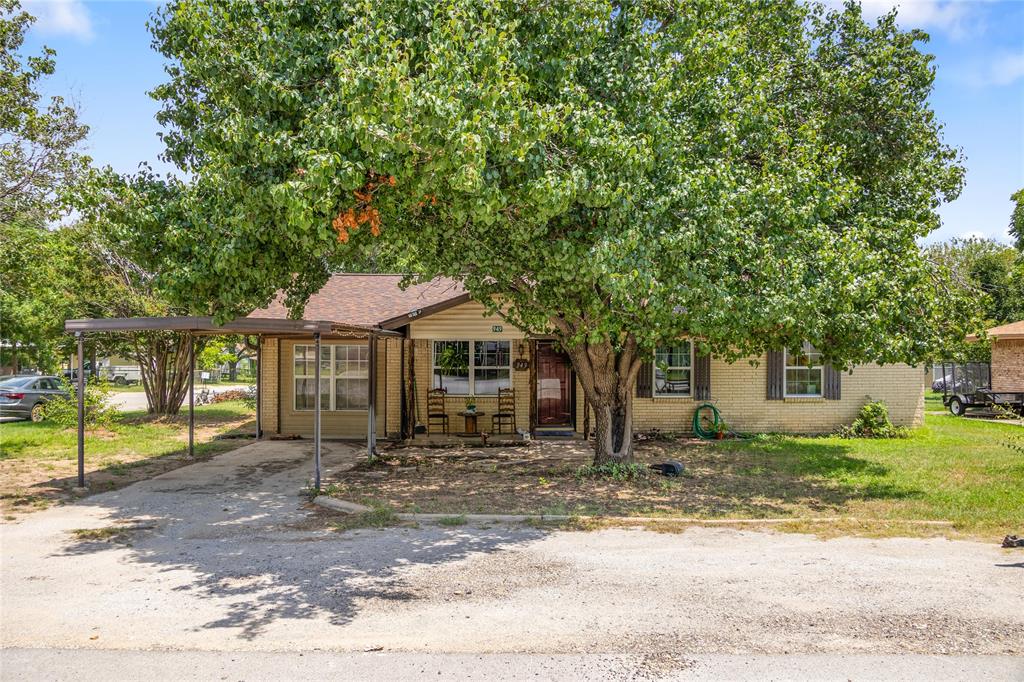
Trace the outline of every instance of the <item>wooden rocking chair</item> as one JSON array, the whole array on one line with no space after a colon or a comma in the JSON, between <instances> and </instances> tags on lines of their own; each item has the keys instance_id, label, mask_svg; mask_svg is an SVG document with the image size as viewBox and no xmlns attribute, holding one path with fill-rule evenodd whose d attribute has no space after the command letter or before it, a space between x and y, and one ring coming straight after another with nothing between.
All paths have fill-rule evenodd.
<instances>
[{"instance_id":1,"label":"wooden rocking chair","mask_svg":"<svg viewBox=\"0 0 1024 682\"><path fill-rule=\"evenodd\" d=\"M431 432L431 426L437 424L441 426L442 433L449 434L449 417L445 411L445 399L447 391L443 388L429 390L427 397L427 430L428 436Z\"/></svg>"},{"instance_id":2,"label":"wooden rocking chair","mask_svg":"<svg viewBox=\"0 0 1024 682\"><path fill-rule=\"evenodd\" d=\"M496 413L492 417L492 433L505 433L504 428L506 424L509 429L508 433L515 433L516 429L515 404L515 396L514 389L510 388L503 388L498 390L498 405Z\"/></svg>"}]
</instances>

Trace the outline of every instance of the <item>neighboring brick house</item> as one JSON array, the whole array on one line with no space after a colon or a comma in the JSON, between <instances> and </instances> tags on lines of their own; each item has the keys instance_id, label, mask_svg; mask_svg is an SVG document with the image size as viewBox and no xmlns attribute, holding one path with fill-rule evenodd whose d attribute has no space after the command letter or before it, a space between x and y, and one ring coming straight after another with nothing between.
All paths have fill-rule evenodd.
<instances>
[{"instance_id":1,"label":"neighboring brick house","mask_svg":"<svg viewBox=\"0 0 1024 682\"><path fill-rule=\"evenodd\" d=\"M375 354L370 352L367 335L322 337L322 432L325 437L366 437L369 387L374 372L376 434L386 438L413 437L416 424L427 424L427 392L441 385L449 391L444 401L452 432L461 431L466 398L472 396L482 416L480 430L490 431L490 417L498 407L497 388L514 388L516 430L582 434L590 415L567 357L552 339L525 334L499 316L491 316L455 282L441 279L400 290L400 275L337 274L308 302L302 317L377 330ZM904 365L863 365L841 374L822 364L820 353L807 345L798 357L782 351L748 361L727 363L717 358L696 356L692 345L685 339L660 349L640 371L633 408L635 430L689 431L695 408L706 400L714 402L732 429L745 431L826 432L852 421L868 398L885 400L895 424L918 426L923 418L923 370ZM309 435L313 429L313 338L263 335L261 343L261 421L265 433ZM279 302L250 314L251 318L286 318L288 310ZM434 361L439 356L461 358L457 368Z\"/></svg>"},{"instance_id":2,"label":"neighboring brick house","mask_svg":"<svg viewBox=\"0 0 1024 682\"><path fill-rule=\"evenodd\" d=\"M1024 320L988 329L987 334L992 341L991 352L991 387L993 391L1006 392L1024 392Z\"/></svg>"}]
</instances>

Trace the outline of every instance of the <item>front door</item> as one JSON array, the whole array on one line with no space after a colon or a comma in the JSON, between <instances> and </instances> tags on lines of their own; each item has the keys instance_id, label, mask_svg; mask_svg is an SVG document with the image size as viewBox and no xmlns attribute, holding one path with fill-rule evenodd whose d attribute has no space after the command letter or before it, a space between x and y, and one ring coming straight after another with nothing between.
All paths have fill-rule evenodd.
<instances>
[{"instance_id":1,"label":"front door","mask_svg":"<svg viewBox=\"0 0 1024 682\"><path fill-rule=\"evenodd\" d=\"M537 383L536 387L537 415L537 424L543 426L568 426L572 424L572 373L570 361L567 355L556 347L555 343L548 341L537 341Z\"/></svg>"}]
</instances>

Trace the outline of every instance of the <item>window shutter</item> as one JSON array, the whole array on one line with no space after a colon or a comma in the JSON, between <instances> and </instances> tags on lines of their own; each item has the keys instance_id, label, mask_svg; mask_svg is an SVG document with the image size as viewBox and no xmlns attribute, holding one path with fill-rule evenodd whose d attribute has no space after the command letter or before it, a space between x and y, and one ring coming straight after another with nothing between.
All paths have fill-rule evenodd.
<instances>
[{"instance_id":1,"label":"window shutter","mask_svg":"<svg viewBox=\"0 0 1024 682\"><path fill-rule=\"evenodd\" d=\"M711 382L710 355L701 355L697 354L694 359L693 377L694 389L694 398L701 400L706 400L711 398Z\"/></svg>"},{"instance_id":2,"label":"window shutter","mask_svg":"<svg viewBox=\"0 0 1024 682\"><path fill-rule=\"evenodd\" d=\"M653 395L653 362L649 360L642 363L636 381L636 396L640 398L651 398Z\"/></svg>"},{"instance_id":3,"label":"window shutter","mask_svg":"<svg viewBox=\"0 0 1024 682\"><path fill-rule=\"evenodd\" d=\"M767 400L781 400L784 398L785 378L784 351L769 351L767 355Z\"/></svg>"},{"instance_id":4,"label":"window shutter","mask_svg":"<svg viewBox=\"0 0 1024 682\"><path fill-rule=\"evenodd\" d=\"M823 398L830 400L841 400L841 372L837 370L830 364L826 364L823 369Z\"/></svg>"}]
</instances>

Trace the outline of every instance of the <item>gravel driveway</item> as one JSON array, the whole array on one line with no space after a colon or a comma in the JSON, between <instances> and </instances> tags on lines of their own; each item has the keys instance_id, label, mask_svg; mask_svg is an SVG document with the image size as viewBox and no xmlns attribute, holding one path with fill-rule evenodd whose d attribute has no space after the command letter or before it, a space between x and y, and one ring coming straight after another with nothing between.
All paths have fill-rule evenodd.
<instances>
[{"instance_id":1,"label":"gravel driveway","mask_svg":"<svg viewBox=\"0 0 1024 682\"><path fill-rule=\"evenodd\" d=\"M809 536L698 528L677 535L635 530L556 532L507 526L334 531L329 514L306 506L297 492L310 476L309 443L261 442L114 492L99 494L0 527L2 550L2 617L0 641L4 647L293 652L374 650L455 654L491 653L636 655L663 673L684 665L686 654L918 654L1021 655L1024 649L1024 553L979 543L933 539L840 539L821 541ZM362 453L358 446L327 442L327 469L349 466ZM98 529L89 540L78 529Z\"/></svg>"}]
</instances>

